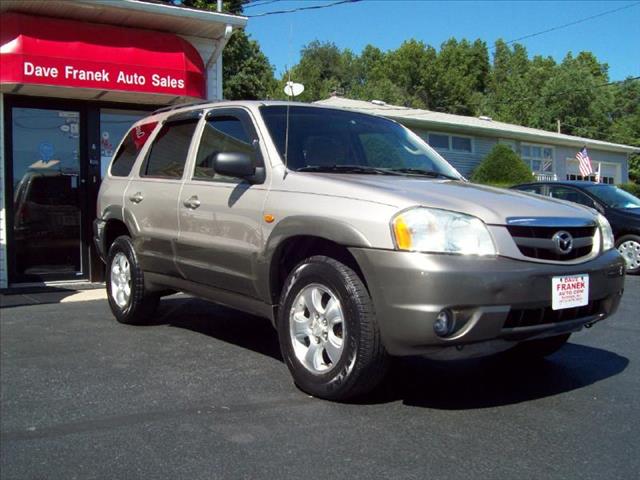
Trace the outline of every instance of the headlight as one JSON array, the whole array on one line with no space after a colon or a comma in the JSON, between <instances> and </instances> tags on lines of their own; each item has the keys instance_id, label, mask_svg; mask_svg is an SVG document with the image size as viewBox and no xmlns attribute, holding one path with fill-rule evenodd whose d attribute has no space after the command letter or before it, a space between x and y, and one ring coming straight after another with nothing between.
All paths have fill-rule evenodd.
<instances>
[{"instance_id":1,"label":"headlight","mask_svg":"<svg viewBox=\"0 0 640 480\"><path fill-rule=\"evenodd\" d=\"M602 240L602 250L605 251L610 249L614 247L614 238L611 227L608 221L602 214L598 214L597 220L600 233Z\"/></svg>"},{"instance_id":2,"label":"headlight","mask_svg":"<svg viewBox=\"0 0 640 480\"><path fill-rule=\"evenodd\" d=\"M400 213L393 218L391 225L396 247L401 250L472 255L495 255L496 253L494 245L488 230L484 223L477 218L468 215L442 210L417 207Z\"/></svg>"}]
</instances>

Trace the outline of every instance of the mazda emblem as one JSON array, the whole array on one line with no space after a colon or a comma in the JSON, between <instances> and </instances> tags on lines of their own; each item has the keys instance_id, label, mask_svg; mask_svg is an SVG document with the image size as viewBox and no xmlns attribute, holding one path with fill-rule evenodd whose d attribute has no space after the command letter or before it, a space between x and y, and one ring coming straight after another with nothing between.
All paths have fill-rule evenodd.
<instances>
[{"instance_id":1,"label":"mazda emblem","mask_svg":"<svg viewBox=\"0 0 640 480\"><path fill-rule=\"evenodd\" d=\"M557 231L552 237L552 241L554 245L556 252L563 255L570 253L573 248L573 237L569 232L565 231Z\"/></svg>"}]
</instances>

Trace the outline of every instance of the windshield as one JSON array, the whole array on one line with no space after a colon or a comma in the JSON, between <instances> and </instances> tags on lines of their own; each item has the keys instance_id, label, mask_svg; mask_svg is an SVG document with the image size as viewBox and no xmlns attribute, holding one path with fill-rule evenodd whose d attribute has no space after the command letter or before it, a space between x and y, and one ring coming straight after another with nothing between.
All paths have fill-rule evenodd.
<instances>
[{"instance_id":1,"label":"windshield","mask_svg":"<svg viewBox=\"0 0 640 480\"><path fill-rule=\"evenodd\" d=\"M353 112L304 106L290 106L289 111L288 159L287 166L290 170L342 173L357 173L415 175L461 179L460 174L413 132L387 119ZM261 112L270 134L283 160L285 151L286 123L287 106L282 105L260 107Z\"/></svg>"},{"instance_id":2,"label":"windshield","mask_svg":"<svg viewBox=\"0 0 640 480\"><path fill-rule=\"evenodd\" d=\"M640 208L640 199L629 193L612 185L590 185L584 187L587 191L597 198L608 207L615 208L629 209L634 208Z\"/></svg>"}]
</instances>

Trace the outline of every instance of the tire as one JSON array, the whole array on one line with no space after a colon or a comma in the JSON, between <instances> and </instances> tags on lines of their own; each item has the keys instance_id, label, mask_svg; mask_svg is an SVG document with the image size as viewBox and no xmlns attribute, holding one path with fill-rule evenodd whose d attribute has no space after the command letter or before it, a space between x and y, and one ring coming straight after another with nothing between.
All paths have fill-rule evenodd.
<instances>
[{"instance_id":1,"label":"tire","mask_svg":"<svg viewBox=\"0 0 640 480\"><path fill-rule=\"evenodd\" d=\"M282 291L277 326L282 356L296 384L302 390L319 398L342 401L362 395L374 389L384 377L388 366L388 356L382 343L371 298L361 279L353 270L335 259L324 256L314 256L306 259L291 271Z\"/></svg>"},{"instance_id":2,"label":"tire","mask_svg":"<svg viewBox=\"0 0 640 480\"><path fill-rule=\"evenodd\" d=\"M640 273L640 236L631 234L628 234L616 239L615 245L620 254L624 257L626 264L626 272L629 274L636 274Z\"/></svg>"},{"instance_id":3,"label":"tire","mask_svg":"<svg viewBox=\"0 0 640 480\"><path fill-rule=\"evenodd\" d=\"M119 236L111 245L107 259L106 282L108 302L113 313L119 323L137 325L146 323L156 309L159 301L159 295L145 292L144 275L140 267L131 239L127 236Z\"/></svg>"},{"instance_id":4,"label":"tire","mask_svg":"<svg viewBox=\"0 0 640 480\"><path fill-rule=\"evenodd\" d=\"M508 352L509 356L522 360L538 360L548 356L556 352L566 344L571 334L566 334L535 340L526 341L519 344Z\"/></svg>"}]
</instances>

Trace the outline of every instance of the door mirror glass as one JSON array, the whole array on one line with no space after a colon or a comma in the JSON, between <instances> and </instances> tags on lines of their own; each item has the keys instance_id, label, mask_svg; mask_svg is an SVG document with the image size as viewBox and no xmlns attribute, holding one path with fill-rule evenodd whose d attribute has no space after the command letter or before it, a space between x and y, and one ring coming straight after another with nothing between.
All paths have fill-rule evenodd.
<instances>
[{"instance_id":1,"label":"door mirror glass","mask_svg":"<svg viewBox=\"0 0 640 480\"><path fill-rule=\"evenodd\" d=\"M219 152L213 156L213 167L216 173L225 176L245 179L256 174L256 168L253 160L250 155L243 152Z\"/></svg>"}]
</instances>

